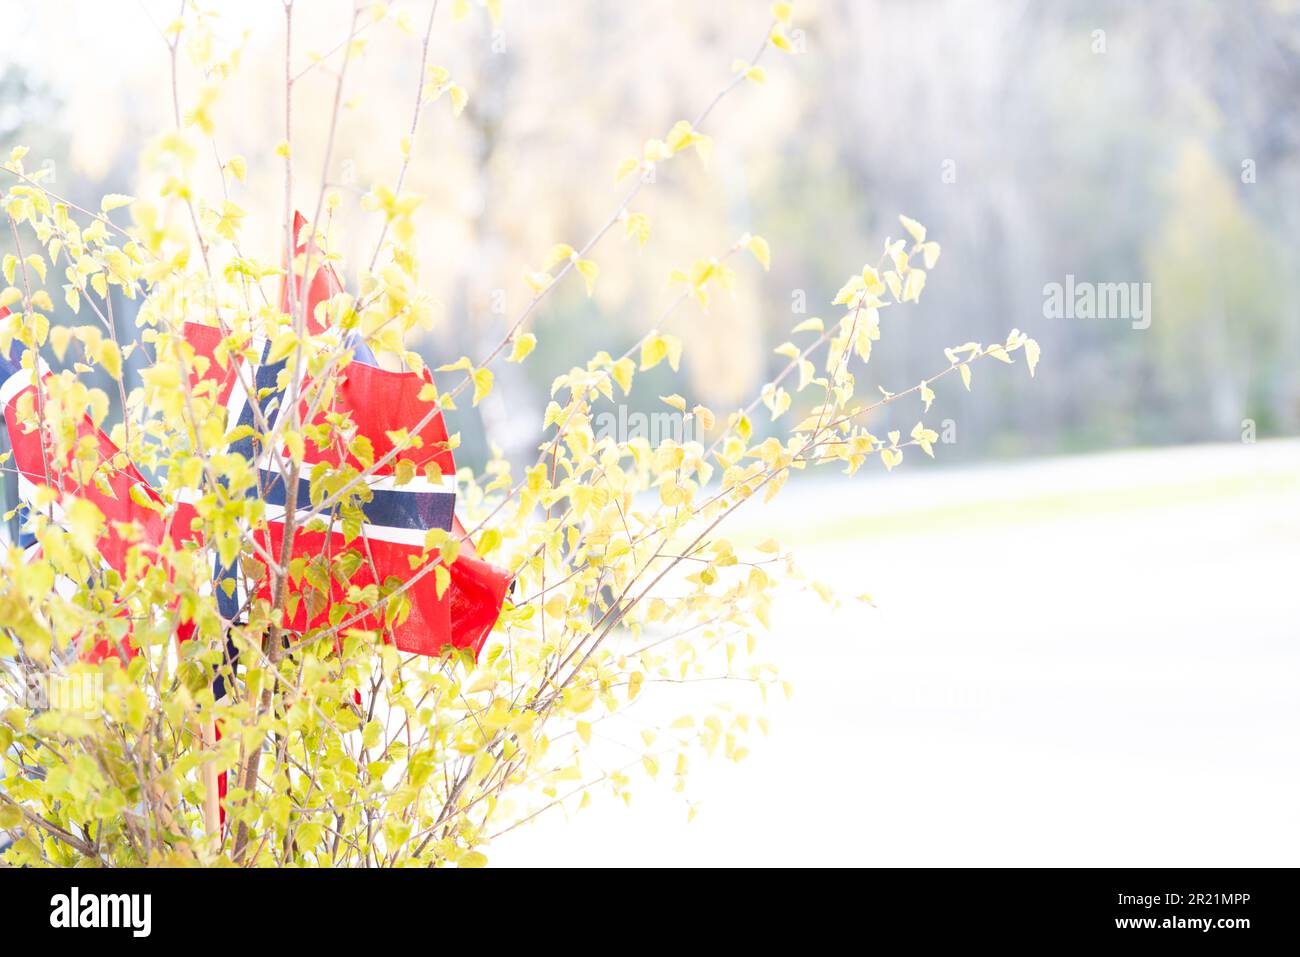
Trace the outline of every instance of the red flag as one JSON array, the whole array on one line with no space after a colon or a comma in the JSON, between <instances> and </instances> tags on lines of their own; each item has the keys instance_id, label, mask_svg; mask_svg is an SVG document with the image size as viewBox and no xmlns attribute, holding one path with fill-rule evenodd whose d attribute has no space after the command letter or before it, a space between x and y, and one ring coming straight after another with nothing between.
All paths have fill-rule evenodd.
<instances>
[{"instance_id":1,"label":"red flag","mask_svg":"<svg viewBox=\"0 0 1300 957\"><path fill-rule=\"evenodd\" d=\"M77 422L77 444L89 439L97 450L98 464L93 474L86 474L82 468L76 468L71 454L56 458L52 449L45 449L40 429L24 422L23 409L39 410L41 400L32 369L22 369L19 358L0 353L0 402L18 476L19 496L25 503L33 503L39 486L51 486L59 491L60 499L71 494L93 503L106 518L106 531L97 543L102 561L123 576L127 571L127 553L133 542L119 533L117 523L138 526L143 542L156 548L167 538L177 545L189 537L193 509L185 505L167 518L135 497L161 506L162 500L135 467L87 415ZM118 648L111 648L106 640L79 650L83 658L96 662L113 653L130 659L137 650L125 639ZM47 507L56 521L63 520L61 504L57 501ZM35 374L48 382L54 376L41 362ZM0 309L0 319L9 314L7 309Z\"/></svg>"},{"instance_id":2,"label":"red flag","mask_svg":"<svg viewBox=\"0 0 1300 957\"><path fill-rule=\"evenodd\" d=\"M304 243L300 236L307 222L300 212L295 211L293 226L293 236L295 259L300 256L309 256L316 269L306 291L307 301L305 313L307 333L314 335L323 332L325 328L315 316L315 307L343 291L343 287L332 267L323 262L324 254L313 240ZM302 276L296 275L292 262L288 267L288 272L293 275L296 301L301 302L304 293ZM283 313L292 315L288 283L282 282L280 309Z\"/></svg>"}]
</instances>

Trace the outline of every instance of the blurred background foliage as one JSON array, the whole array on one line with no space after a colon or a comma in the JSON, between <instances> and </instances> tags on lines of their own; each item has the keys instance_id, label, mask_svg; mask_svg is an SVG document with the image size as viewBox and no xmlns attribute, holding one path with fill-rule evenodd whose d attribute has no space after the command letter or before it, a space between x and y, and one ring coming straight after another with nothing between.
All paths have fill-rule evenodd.
<instances>
[{"instance_id":1,"label":"blurred background foliage","mask_svg":"<svg viewBox=\"0 0 1300 957\"><path fill-rule=\"evenodd\" d=\"M595 250L602 272L592 299L572 280L537 311L538 348L527 364L501 366L490 400L458 414L467 462L481 461L487 440L519 458L536 444L551 378L603 349L617 355L653 325L670 298L669 271L726 251L747 230L768 237L774 254L770 273L738 260L736 294L680 310L666 325L687 343L680 374L661 366L633 397L646 408L674 390L722 411L743 403L783 360L771 353L801 316L825 313L848 268L875 258L902 211L926 224L945 252L919 309L885 327L871 366L877 383L897 391L946 366L942 349L975 338L991 342L1019 326L1043 343L1042 375L1028 394L1018 376L979 376L971 394L945 381L937 410L952 420L957 441L940 452L949 461L1181 442L1238 441L1246 417L1265 435L1294 434L1300 424L1300 251L1294 242L1300 214L1300 3L1289 0L1034 3L1029 0L804 0L796 5L796 56L766 61L767 83L739 91L709 121L713 158L666 164L632 209L649 215L653 233L643 249L617 231ZM699 109L727 81L732 60L749 56L769 17L767 2L506 2L500 31L481 10L460 24L440 10L430 56L470 91L469 108L455 119L445 100L429 105L406 188L428 197L418 212L422 283L442 301L438 332L415 345L433 365L488 352L529 297L521 269L537 265L556 241L579 246L607 220L626 189L613 181L618 163ZM93 207L103 192L148 193L141 147L173 121L166 51L159 29L176 16L177 2L2 1L7 66L0 75L0 147L30 144L29 165L53 164L52 191ZM274 260L282 223L283 21L279 3L241 0L219 4L216 47L241 51L219 102L205 198L221 199L217 157L246 156L249 180L230 194L248 212L244 236L262 238L256 255ZM358 202L374 183L391 184L418 74L419 37L397 27L399 14L421 33L427 0L391 3L387 19L365 29L366 55L348 69L350 94L329 179L346 192L337 234L353 288L381 226ZM296 10L294 119L299 206L314 203L334 79L310 57L336 49L346 32L351 0L314 0ZM1152 283L1153 325L1141 331L1122 320L1044 319L1043 287L1070 274L1082 281ZM181 103L195 100L202 77L183 64Z\"/></svg>"}]
</instances>

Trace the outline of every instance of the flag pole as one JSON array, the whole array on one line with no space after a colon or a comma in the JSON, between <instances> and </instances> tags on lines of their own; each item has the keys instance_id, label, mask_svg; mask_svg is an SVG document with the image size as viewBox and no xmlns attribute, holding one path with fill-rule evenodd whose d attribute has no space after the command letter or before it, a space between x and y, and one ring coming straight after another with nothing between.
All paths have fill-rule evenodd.
<instances>
[{"instance_id":1,"label":"flag pole","mask_svg":"<svg viewBox=\"0 0 1300 957\"><path fill-rule=\"evenodd\" d=\"M205 791L204 814L204 827L209 846L214 852L220 848L221 840L220 805L218 787L218 775L215 762L215 755L211 753L216 747L216 737L215 722L210 720L200 720L200 734L204 751L209 753L201 765Z\"/></svg>"}]
</instances>

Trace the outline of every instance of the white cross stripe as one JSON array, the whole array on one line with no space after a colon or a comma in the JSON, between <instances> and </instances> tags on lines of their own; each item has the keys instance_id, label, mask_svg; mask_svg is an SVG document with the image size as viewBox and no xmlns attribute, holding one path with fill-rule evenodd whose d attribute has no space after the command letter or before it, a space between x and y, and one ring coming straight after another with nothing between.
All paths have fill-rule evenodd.
<instances>
[{"instance_id":1,"label":"white cross stripe","mask_svg":"<svg viewBox=\"0 0 1300 957\"><path fill-rule=\"evenodd\" d=\"M0 408L6 407L20 392L27 388L35 388L35 382L32 369L24 368L8 377L0 386ZM35 377L42 378L50 372L49 368L43 359L38 361Z\"/></svg>"},{"instance_id":2,"label":"white cross stripe","mask_svg":"<svg viewBox=\"0 0 1300 957\"><path fill-rule=\"evenodd\" d=\"M457 489L457 481L455 475L441 475L437 480L431 480L423 475L418 474L405 483L398 486L395 474L376 475L372 474L365 479L362 484L374 491L394 491L418 493L435 493L454 494ZM273 461L259 466L264 470L278 475L283 474ZM316 463L304 463L302 477L306 478L311 469Z\"/></svg>"}]
</instances>

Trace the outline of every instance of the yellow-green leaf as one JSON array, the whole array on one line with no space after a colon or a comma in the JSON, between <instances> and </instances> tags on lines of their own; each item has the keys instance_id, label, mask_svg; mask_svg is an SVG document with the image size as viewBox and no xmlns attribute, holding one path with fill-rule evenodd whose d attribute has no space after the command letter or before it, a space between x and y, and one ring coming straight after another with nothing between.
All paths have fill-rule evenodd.
<instances>
[{"instance_id":1,"label":"yellow-green leaf","mask_svg":"<svg viewBox=\"0 0 1300 957\"><path fill-rule=\"evenodd\" d=\"M532 352L535 347L537 339L535 335L530 333L525 333L515 338L510 356L507 361L514 362L521 362Z\"/></svg>"},{"instance_id":2,"label":"yellow-green leaf","mask_svg":"<svg viewBox=\"0 0 1300 957\"><path fill-rule=\"evenodd\" d=\"M474 386L473 405L477 406L481 400L489 394L493 387L494 377L492 372L484 366L473 371L472 376Z\"/></svg>"}]
</instances>

